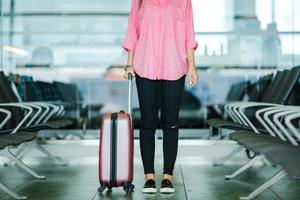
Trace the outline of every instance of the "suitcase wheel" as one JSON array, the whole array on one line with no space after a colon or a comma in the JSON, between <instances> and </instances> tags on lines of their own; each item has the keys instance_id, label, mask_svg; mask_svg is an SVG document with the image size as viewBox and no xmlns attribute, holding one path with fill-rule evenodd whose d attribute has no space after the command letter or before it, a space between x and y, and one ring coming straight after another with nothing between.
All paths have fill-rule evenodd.
<instances>
[{"instance_id":1,"label":"suitcase wheel","mask_svg":"<svg viewBox=\"0 0 300 200\"><path fill-rule=\"evenodd\" d=\"M135 184L129 183L124 183L123 186L123 188L126 193L130 193L130 192L134 191L135 186L133 185Z\"/></svg>"},{"instance_id":2,"label":"suitcase wheel","mask_svg":"<svg viewBox=\"0 0 300 200\"><path fill-rule=\"evenodd\" d=\"M105 189L106 189L106 185L105 184L101 184L100 188L99 186L97 190L99 194L102 194Z\"/></svg>"}]
</instances>

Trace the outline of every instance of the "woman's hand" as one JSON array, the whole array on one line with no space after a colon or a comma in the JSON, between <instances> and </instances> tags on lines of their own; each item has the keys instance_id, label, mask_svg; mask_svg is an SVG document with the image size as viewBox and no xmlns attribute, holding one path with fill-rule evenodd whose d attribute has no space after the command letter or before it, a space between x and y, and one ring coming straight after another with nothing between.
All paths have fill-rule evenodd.
<instances>
[{"instance_id":1,"label":"woman's hand","mask_svg":"<svg viewBox=\"0 0 300 200\"><path fill-rule=\"evenodd\" d=\"M194 49L190 48L192 49L188 49L187 54L187 61L189 69L187 74L188 76L188 80L189 78L187 85L188 87L192 87L196 85L198 81L199 77L198 73L195 66L196 66L195 63Z\"/></svg>"},{"instance_id":2,"label":"woman's hand","mask_svg":"<svg viewBox=\"0 0 300 200\"><path fill-rule=\"evenodd\" d=\"M197 71L195 67L196 66L190 66L188 72L188 81L187 85L188 87L192 87L196 85L199 79L199 76Z\"/></svg>"},{"instance_id":3,"label":"woman's hand","mask_svg":"<svg viewBox=\"0 0 300 200\"><path fill-rule=\"evenodd\" d=\"M125 68L124 77L126 79L128 79L128 74L131 73L134 79L135 75L133 67L127 67L129 68Z\"/></svg>"}]
</instances>

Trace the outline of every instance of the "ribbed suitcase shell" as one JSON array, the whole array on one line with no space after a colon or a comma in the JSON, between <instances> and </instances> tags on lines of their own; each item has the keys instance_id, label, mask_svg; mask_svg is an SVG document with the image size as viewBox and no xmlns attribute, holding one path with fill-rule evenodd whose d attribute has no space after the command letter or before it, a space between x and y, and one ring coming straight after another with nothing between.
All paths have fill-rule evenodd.
<instances>
[{"instance_id":1,"label":"ribbed suitcase shell","mask_svg":"<svg viewBox=\"0 0 300 200\"><path fill-rule=\"evenodd\" d=\"M100 138L99 159L99 180L102 186L104 184L108 187L116 187L123 186L124 183L131 183L133 180L133 124L131 116L128 113L117 113L116 126L116 132L115 141L112 141L112 128L112 124L111 113L106 114L102 119L101 124ZM115 180L111 180L112 167L112 159L115 159ZM112 148L116 148L113 150L116 152L112 152Z\"/></svg>"}]
</instances>

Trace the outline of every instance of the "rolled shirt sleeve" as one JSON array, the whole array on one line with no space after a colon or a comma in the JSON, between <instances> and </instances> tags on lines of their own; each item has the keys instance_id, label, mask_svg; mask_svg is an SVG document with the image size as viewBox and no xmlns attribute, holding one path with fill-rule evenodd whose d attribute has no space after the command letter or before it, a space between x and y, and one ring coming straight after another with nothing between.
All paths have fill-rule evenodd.
<instances>
[{"instance_id":1,"label":"rolled shirt sleeve","mask_svg":"<svg viewBox=\"0 0 300 200\"><path fill-rule=\"evenodd\" d=\"M196 50L198 48L198 44L196 40L195 39L194 22L193 17L193 13L192 4L191 0L187 0L186 15L186 19L185 17L186 23L186 48L187 50L192 49Z\"/></svg>"},{"instance_id":2,"label":"rolled shirt sleeve","mask_svg":"<svg viewBox=\"0 0 300 200\"><path fill-rule=\"evenodd\" d=\"M139 5L139 1L137 0L132 0L132 5L129 17L128 24L127 32L125 38L122 45L123 49L127 51L132 50L134 51L139 37L139 26L138 17Z\"/></svg>"}]
</instances>

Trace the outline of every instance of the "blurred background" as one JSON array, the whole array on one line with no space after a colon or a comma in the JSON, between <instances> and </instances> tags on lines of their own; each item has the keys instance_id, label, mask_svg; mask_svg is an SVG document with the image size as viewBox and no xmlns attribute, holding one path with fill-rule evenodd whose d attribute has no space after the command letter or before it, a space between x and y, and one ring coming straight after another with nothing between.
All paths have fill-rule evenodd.
<instances>
[{"instance_id":1,"label":"blurred background","mask_svg":"<svg viewBox=\"0 0 300 200\"><path fill-rule=\"evenodd\" d=\"M12 74L12 81L17 83L21 80L31 80L49 83L57 82L72 85L75 92L71 96L63 92L67 97L60 94L54 97L61 100L69 97L68 101L72 101L77 103L79 111L72 114L78 121L76 127L83 130L99 128L99 120L104 113L126 108L127 102L127 82L122 78L123 72L122 66L126 64L127 54L121 47L127 27L128 17L132 0L69 0L0 0L1 4L1 64L0 68L8 75ZM300 65L300 14L296 8L300 8L300 0L192 0L193 5L196 36L199 46L196 52L196 62L200 75L200 82L196 87L186 90L182 105L181 118L193 116L193 123L182 122L182 128L206 128L205 122L210 116L207 106L215 103L222 102L228 97L228 92L233 85L242 81L251 81L276 70ZM18 91L21 99L32 101L36 100L28 89L27 92L19 85ZM134 116L137 128L139 115L136 90L134 90Z\"/></svg>"}]
</instances>

